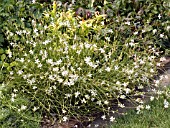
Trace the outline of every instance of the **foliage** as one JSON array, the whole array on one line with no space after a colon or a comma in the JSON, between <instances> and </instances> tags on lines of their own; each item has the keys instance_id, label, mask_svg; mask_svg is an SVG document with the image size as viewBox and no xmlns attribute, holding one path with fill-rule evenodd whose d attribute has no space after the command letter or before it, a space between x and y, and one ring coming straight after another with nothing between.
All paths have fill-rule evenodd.
<instances>
[{"instance_id":1,"label":"foliage","mask_svg":"<svg viewBox=\"0 0 170 128\"><path fill-rule=\"evenodd\" d=\"M4 33L10 30L11 31L15 30L12 28L13 30L10 29L9 26L16 26L20 28L26 27L27 29L31 29L30 22L33 19L39 20L38 19L43 16L42 15L43 10L45 10L45 5L36 3L33 4L29 1L23 2L25 1L11 0L2 0L2 2L0 4L0 9L1 7L0 14L0 23L1 21L0 28L0 46L7 47L9 45L10 41L10 40L5 37ZM25 18L25 21L22 25L21 22L21 18ZM11 34L10 32L9 34ZM17 36L16 38L18 38ZM17 26L18 25L20 26Z\"/></svg>"},{"instance_id":2,"label":"foliage","mask_svg":"<svg viewBox=\"0 0 170 128\"><path fill-rule=\"evenodd\" d=\"M122 100L131 98L135 95L142 95L141 90L152 83L153 76L157 74L156 67L158 63L154 60L160 56L160 51L156 44L160 43L163 39L168 40L169 28L169 22L166 17L167 11L163 8L157 12L151 12L155 7L160 6L164 7L163 3L150 3L150 7L146 5L149 3L138 4L143 8L145 15L138 13L137 9L132 8L125 10L128 3L124 5L123 1L117 4L113 14L110 18L106 15L93 15L93 18L85 20L81 17L75 16L75 11L71 10L63 10L59 7L57 2L54 2L52 6L48 8L43 4L11 0L9 3L5 0L0 6L4 5L0 12L0 16L2 32L4 39L3 43L9 43L6 47L0 50L1 59L0 64L1 71L3 71L0 89L1 112L5 111L5 115L0 117L0 123L5 126L19 127L32 127L31 124L38 126L42 116L46 115L57 118L57 120L64 121L74 118L83 121L84 119L93 120L95 113L100 113L107 114L114 104L121 108L125 107ZM25 122L29 122L27 126ZM4 22L5 20L10 22Z\"/></svg>"}]
</instances>

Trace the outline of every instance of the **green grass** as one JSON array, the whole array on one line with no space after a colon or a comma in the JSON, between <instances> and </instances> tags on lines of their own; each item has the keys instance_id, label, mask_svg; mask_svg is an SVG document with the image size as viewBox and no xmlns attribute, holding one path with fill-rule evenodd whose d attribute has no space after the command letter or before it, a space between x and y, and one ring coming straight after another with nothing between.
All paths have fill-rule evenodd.
<instances>
[{"instance_id":1,"label":"green grass","mask_svg":"<svg viewBox=\"0 0 170 128\"><path fill-rule=\"evenodd\" d=\"M121 117L116 120L117 122L118 123L114 123L110 128L170 128L170 108L165 109L163 105L163 99L158 99L160 100L156 100L151 103L150 102L151 109L149 110L144 110L143 113L137 115L135 111L131 111L125 116Z\"/></svg>"}]
</instances>

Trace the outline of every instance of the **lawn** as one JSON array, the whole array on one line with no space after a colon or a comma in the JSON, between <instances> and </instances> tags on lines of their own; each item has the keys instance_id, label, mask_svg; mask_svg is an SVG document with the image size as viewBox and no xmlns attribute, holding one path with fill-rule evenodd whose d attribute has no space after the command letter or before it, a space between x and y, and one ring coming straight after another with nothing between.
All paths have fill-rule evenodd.
<instances>
[{"instance_id":1,"label":"lawn","mask_svg":"<svg viewBox=\"0 0 170 128\"><path fill-rule=\"evenodd\" d=\"M140 114L136 114L136 112L134 110L129 112L128 113L126 116L123 116L119 118L116 120L117 122L113 124L110 128L169 128L170 126L170 120L169 122L170 116L170 108L164 108L164 101L161 97L159 100L152 101L149 105L151 106L150 110L142 110L144 111Z\"/></svg>"}]
</instances>

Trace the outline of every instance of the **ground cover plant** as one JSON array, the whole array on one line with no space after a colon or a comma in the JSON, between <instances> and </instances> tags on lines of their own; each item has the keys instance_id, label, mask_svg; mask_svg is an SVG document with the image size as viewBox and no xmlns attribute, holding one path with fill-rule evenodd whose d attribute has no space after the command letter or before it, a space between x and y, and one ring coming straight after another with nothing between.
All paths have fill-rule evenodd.
<instances>
[{"instance_id":1,"label":"ground cover plant","mask_svg":"<svg viewBox=\"0 0 170 128\"><path fill-rule=\"evenodd\" d=\"M0 123L2 127L40 127L43 116L47 116L59 122L66 122L72 119L82 122L91 121L101 112L103 120L114 104L122 108L126 107L121 100L125 99L135 101L134 96L143 96L142 90L146 87L152 87L154 77L157 73L156 67L160 65L158 59L162 53L161 48L165 45L163 41L169 41L169 23L168 18L169 12L166 10L167 4L162 1L153 2L149 3L148 1L139 4L146 15L142 15L132 8L125 13L127 10L122 11L126 5L119 3L116 13L109 18L107 14L98 14L94 13L91 18L84 19L81 15L76 15L75 9L70 9L66 10L61 8L58 2L54 2L48 6L36 2L11 0L12 4L4 0L7 8L2 8L0 15L3 22L1 34L3 36L1 52L0 51L1 59L0 64L2 77L0 85ZM143 103L139 98L136 102L140 108ZM110 117L110 121L115 121L114 117ZM3 19L5 19L11 22L4 22ZM36 13L30 13L32 9ZM1 8L5 4L0 4ZM160 11L159 6L163 8ZM157 80L155 86L158 86ZM156 11L152 12L153 8ZM14 13L16 7L16 12Z\"/></svg>"},{"instance_id":2,"label":"ground cover plant","mask_svg":"<svg viewBox=\"0 0 170 128\"><path fill-rule=\"evenodd\" d=\"M166 94L168 94L168 95L164 96L166 95L160 95L159 98L158 98L154 100L151 98L151 103L144 106L144 112L143 110L140 114L136 114L136 112L134 111L129 111L127 115L120 118L116 120L117 122L118 123L114 123L110 128L148 128L152 127L161 128L168 128L170 125L168 118L169 120L169 100L168 91L166 91Z\"/></svg>"}]
</instances>

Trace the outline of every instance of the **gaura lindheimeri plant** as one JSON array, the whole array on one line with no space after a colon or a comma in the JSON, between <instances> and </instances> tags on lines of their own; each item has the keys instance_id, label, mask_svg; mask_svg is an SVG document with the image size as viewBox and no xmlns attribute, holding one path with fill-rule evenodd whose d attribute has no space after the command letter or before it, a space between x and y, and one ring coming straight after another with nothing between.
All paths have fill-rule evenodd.
<instances>
[{"instance_id":1,"label":"gaura lindheimeri plant","mask_svg":"<svg viewBox=\"0 0 170 128\"><path fill-rule=\"evenodd\" d=\"M31 24L32 29L27 29L24 25L22 26L15 24L11 25L13 29L7 30L5 34L10 42L9 52L7 54L10 59L15 60L15 65L9 71L6 80L3 84L4 89L0 99L6 96L8 97L6 101L3 100L4 104L8 104L8 107L17 113L23 113L28 111L42 113L42 115L46 115L57 118L60 121L67 121L71 118L78 119L82 121L86 119L90 120L94 120L94 114L103 112L102 119L105 119L105 115L109 114L109 112L115 105L121 108L126 107L122 101L125 100L131 100L137 102L138 106L137 109L138 113L143 108L143 103L141 98L134 99L134 96L143 95L142 91L146 86L150 88L154 76L157 74L156 67L157 63L156 58L160 54L159 49L154 44L152 39L147 36L142 37L143 33L148 33L152 32L152 28L148 30L148 24L147 23L142 27L138 27L131 33L129 33L131 28L130 25L134 25L135 20L129 20L125 17L115 17L115 21L110 24L106 25L106 17L103 15L97 15L92 19L84 20L76 17L72 10L65 12L52 10L44 12L42 19L32 19ZM24 24L25 20L23 17L20 24ZM24 99L23 102L18 103L18 99ZM115 117L110 117L110 121L114 121ZM55 3L53 6L56 8Z\"/></svg>"}]
</instances>

